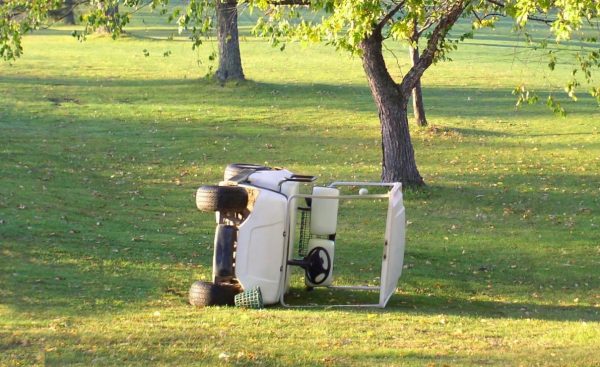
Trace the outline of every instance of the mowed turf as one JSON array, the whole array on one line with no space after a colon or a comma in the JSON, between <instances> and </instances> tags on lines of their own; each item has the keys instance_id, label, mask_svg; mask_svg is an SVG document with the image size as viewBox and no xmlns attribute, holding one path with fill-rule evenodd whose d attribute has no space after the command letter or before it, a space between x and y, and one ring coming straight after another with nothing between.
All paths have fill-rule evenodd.
<instances>
[{"instance_id":1,"label":"mowed turf","mask_svg":"<svg viewBox=\"0 0 600 367\"><path fill-rule=\"evenodd\" d=\"M196 211L193 196L198 185L219 182L226 163L242 161L287 167L299 173L317 175L322 184L335 180L379 180L380 140L377 115L359 60L323 46L289 45L284 53L246 34L241 46L247 82L220 86L203 77L213 66L207 57L217 46L208 40L197 53L184 38L166 39L170 32L150 16L147 25L137 21L127 37L116 41L96 36L79 45L64 27L52 29L25 38L25 55L17 62L0 64L0 365L123 365L424 366L514 365L599 366L600 330L600 111L595 101L581 96L579 103L566 103L568 118L557 117L541 105L515 111L511 89L523 82L541 92L558 86L571 69L560 63L557 74L548 73L544 59L528 50L504 26L467 41L453 56L454 61L433 66L422 79L430 128L411 127L419 167L428 187L404 192L408 224L405 265L398 289L386 309L288 309L273 307L258 311L222 307L195 309L187 304L187 291L193 280L210 280L214 215ZM383 229L381 203L345 202L340 220L335 276L342 283L376 284ZM304 291L298 275L292 293L292 302L347 303L373 300L374 295L355 292ZM394 76L407 72L406 49L390 41L389 64ZM247 34L248 15L242 14L243 33Z\"/></svg>"}]
</instances>

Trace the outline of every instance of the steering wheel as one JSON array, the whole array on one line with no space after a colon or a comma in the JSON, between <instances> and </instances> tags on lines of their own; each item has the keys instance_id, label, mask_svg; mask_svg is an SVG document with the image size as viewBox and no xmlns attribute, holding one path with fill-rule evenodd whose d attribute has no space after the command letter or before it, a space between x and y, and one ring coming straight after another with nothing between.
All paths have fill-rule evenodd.
<instances>
[{"instance_id":1,"label":"steering wheel","mask_svg":"<svg viewBox=\"0 0 600 367\"><path fill-rule=\"evenodd\" d=\"M318 285L324 282L328 277L331 272L332 266L331 258L329 254L325 248L321 247L315 247L310 251L306 257L307 261L307 266L305 269L306 276L309 281L314 285Z\"/></svg>"}]
</instances>

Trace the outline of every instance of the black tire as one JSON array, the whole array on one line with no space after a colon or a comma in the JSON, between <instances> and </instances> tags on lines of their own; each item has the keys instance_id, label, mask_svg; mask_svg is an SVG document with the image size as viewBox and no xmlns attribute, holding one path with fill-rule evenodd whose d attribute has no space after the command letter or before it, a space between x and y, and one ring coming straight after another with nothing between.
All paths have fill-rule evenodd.
<instances>
[{"instance_id":1,"label":"black tire","mask_svg":"<svg viewBox=\"0 0 600 367\"><path fill-rule=\"evenodd\" d=\"M189 292L189 303L194 306L202 307L209 306L235 306L235 295L241 292L240 287L231 284L221 283L216 284L202 281L196 281L191 286Z\"/></svg>"},{"instance_id":2,"label":"black tire","mask_svg":"<svg viewBox=\"0 0 600 367\"><path fill-rule=\"evenodd\" d=\"M228 165L225 169L224 176L224 181L227 181L244 171L249 170L257 171L262 170L271 170L270 167L254 164L242 163L233 163Z\"/></svg>"},{"instance_id":3,"label":"black tire","mask_svg":"<svg viewBox=\"0 0 600 367\"><path fill-rule=\"evenodd\" d=\"M233 186L202 186L197 190L196 197L196 204L198 209L202 211L212 212L217 211L227 212L230 211L241 211L247 207L248 203L248 193L243 187Z\"/></svg>"}]
</instances>

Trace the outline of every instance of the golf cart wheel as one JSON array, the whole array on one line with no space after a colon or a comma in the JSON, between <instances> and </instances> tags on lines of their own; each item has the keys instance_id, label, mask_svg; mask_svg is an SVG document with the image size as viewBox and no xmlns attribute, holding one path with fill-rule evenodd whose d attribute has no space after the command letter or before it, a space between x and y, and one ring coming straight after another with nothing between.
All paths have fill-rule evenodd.
<instances>
[{"instance_id":1,"label":"golf cart wheel","mask_svg":"<svg viewBox=\"0 0 600 367\"><path fill-rule=\"evenodd\" d=\"M271 170L270 167L254 164L240 163L233 163L228 165L225 169L224 176L224 180L227 181L236 176L243 171L250 170L258 171L261 170Z\"/></svg>"},{"instance_id":2,"label":"golf cart wheel","mask_svg":"<svg viewBox=\"0 0 600 367\"><path fill-rule=\"evenodd\" d=\"M189 303L194 306L202 307L209 306L223 306L227 305L231 306L235 305L235 295L241 292L239 287L235 285L223 283L213 283L201 281L196 281L191 285L189 292Z\"/></svg>"},{"instance_id":3,"label":"golf cart wheel","mask_svg":"<svg viewBox=\"0 0 600 367\"><path fill-rule=\"evenodd\" d=\"M248 193L243 187L233 186L202 186L197 190L196 197L196 205L199 210L209 212L220 211L224 212L233 211L241 211L247 207L248 203Z\"/></svg>"}]
</instances>

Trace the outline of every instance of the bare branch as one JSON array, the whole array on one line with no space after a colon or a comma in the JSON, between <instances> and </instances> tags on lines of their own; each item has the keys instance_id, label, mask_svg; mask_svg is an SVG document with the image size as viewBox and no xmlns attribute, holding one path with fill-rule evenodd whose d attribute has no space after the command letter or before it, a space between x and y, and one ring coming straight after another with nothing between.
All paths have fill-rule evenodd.
<instances>
[{"instance_id":1,"label":"bare branch","mask_svg":"<svg viewBox=\"0 0 600 367\"><path fill-rule=\"evenodd\" d=\"M417 38L419 37L432 26L435 24L435 21L431 19L429 19L421 28L417 33Z\"/></svg>"},{"instance_id":2,"label":"bare branch","mask_svg":"<svg viewBox=\"0 0 600 367\"><path fill-rule=\"evenodd\" d=\"M475 10L473 10L471 11L473 15L477 18L478 22L481 24L483 19L479 17Z\"/></svg>"},{"instance_id":3,"label":"bare branch","mask_svg":"<svg viewBox=\"0 0 600 367\"><path fill-rule=\"evenodd\" d=\"M552 23L556 20L552 19L542 18L536 16L528 15L527 18L529 20L543 23L547 25L553 24ZM506 4L504 2L497 0L485 0L488 2L501 8L505 8ZM504 14L491 13L484 16L484 20L486 17L493 16L507 16Z\"/></svg>"},{"instance_id":4,"label":"bare branch","mask_svg":"<svg viewBox=\"0 0 600 367\"><path fill-rule=\"evenodd\" d=\"M76 0L78 1L74 1L70 7L66 9L63 9L62 13L59 18L54 18L55 20L56 21L49 25L47 26L41 28L43 29L47 29L54 25L55 24L63 20L67 17L69 13L74 11L74 9L81 5L86 4L90 2L90 0Z\"/></svg>"},{"instance_id":5,"label":"bare branch","mask_svg":"<svg viewBox=\"0 0 600 367\"><path fill-rule=\"evenodd\" d=\"M279 5L304 5L308 6L312 4L311 3L310 0L276 0L274 1L269 1L269 4L272 5L278 6Z\"/></svg>"},{"instance_id":6,"label":"bare branch","mask_svg":"<svg viewBox=\"0 0 600 367\"><path fill-rule=\"evenodd\" d=\"M422 34L430 28L435 24L436 24L437 18L430 16L430 17L426 19L426 21L420 30L418 30L415 36L418 38L422 36ZM432 9L430 13L432 14L436 12L445 13L449 10L449 4L445 2L438 7Z\"/></svg>"},{"instance_id":7,"label":"bare branch","mask_svg":"<svg viewBox=\"0 0 600 367\"><path fill-rule=\"evenodd\" d=\"M399 59L393 50L388 47L386 43L382 43L384 48L393 56L396 62L396 66L397 66L400 73L400 76L403 77L402 68Z\"/></svg>"},{"instance_id":8,"label":"bare branch","mask_svg":"<svg viewBox=\"0 0 600 367\"><path fill-rule=\"evenodd\" d=\"M466 5L464 0L460 0L450 7L439 20L430 37L427 43L427 46L422 53L419 60L409 71L403 79L399 86L403 95L408 95L414 87L416 83L421 77L426 69L431 65L439 49L439 44L445 37L450 29L455 23L465 9Z\"/></svg>"},{"instance_id":9,"label":"bare branch","mask_svg":"<svg viewBox=\"0 0 600 367\"><path fill-rule=\"evenodd\" d=\"M551 25L554 21L553 19L546 19L533 16L528 16L527 19L529 20L543 23L547 25Z\"/></svg>"},{"instance_id":10,"label":"bare branch","mask_svg":"<svg viewBox=\"0 0 600 367\"><path fill-rule=\"evenodd\" d=\"M22 6L18 6L20 7L10 9L11 11L8 15L8 19L16 18L27 13L28 9L29 8ZM73 2L73 5L67 10L71 11L80 5L86 4L90 2L90 0L77 0ZM67 15L64 15L57 19L61 20ZM4 1L0 1L0 5L4 5ZM55 9L51 9L48 13L50 13L50 12Z\"/></svg>"},{"instance_id":11,"label":"bare branch","mask_svg":"<svg viewBox=\"0 0 600 367\"><path fill-rule=\"evenodd\" d=\"M404 5L406 1L404 0L403 0L391 9L381 20L376 26L375 29L381 30L389 20L391 20L394 15L399 11L401 10Z\"/></svg>"},{"instance_id":12,"label":"bare branch","mask_svg":"<svg viewBox=\"0 0 600 367\"><path fill-rule=\"evenodd\" d=\"M505 3L501 1L495 0L485 0L488 2L495 5L503 8L505 7Z\"/></svg>"},{"instance_id":13,"label":"bare branch","mask_svg":"<svg viewBox=\"0 0 600 367\"><path fill-rule=\"evenodd\" d=\"M500 13L490 13L483 15L481 18L481 20L483 20L487 18L496 16L497 17L504 17L507 15Z\"/></svg>"}]
</instances>

